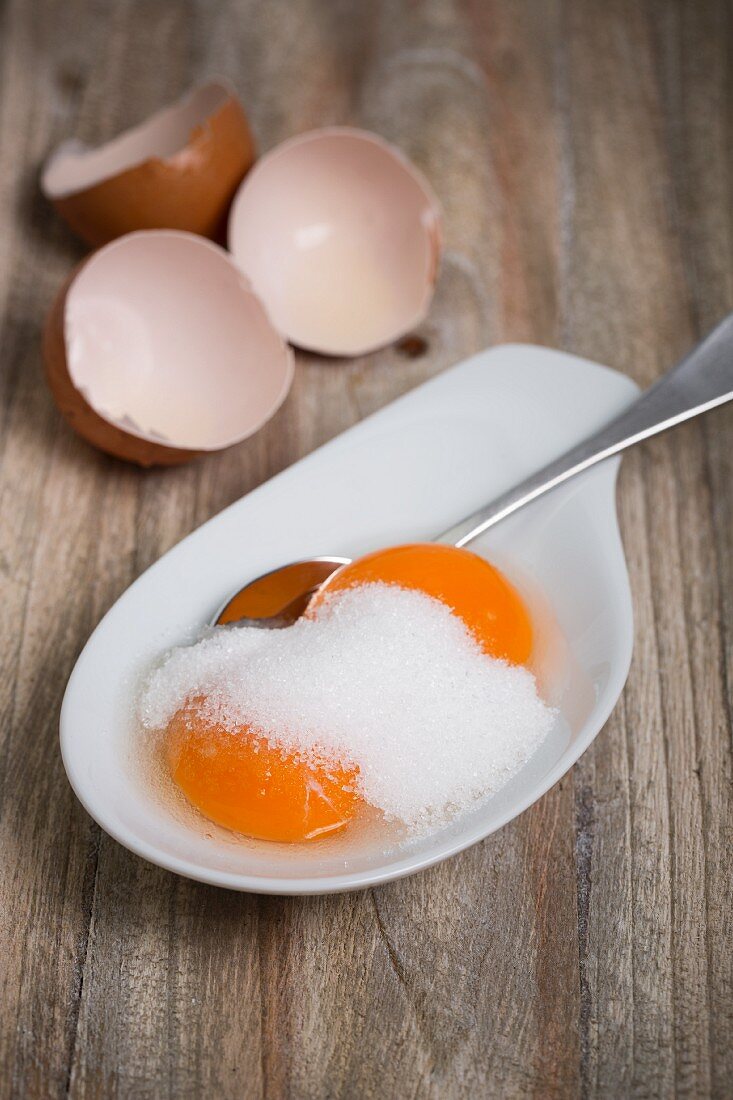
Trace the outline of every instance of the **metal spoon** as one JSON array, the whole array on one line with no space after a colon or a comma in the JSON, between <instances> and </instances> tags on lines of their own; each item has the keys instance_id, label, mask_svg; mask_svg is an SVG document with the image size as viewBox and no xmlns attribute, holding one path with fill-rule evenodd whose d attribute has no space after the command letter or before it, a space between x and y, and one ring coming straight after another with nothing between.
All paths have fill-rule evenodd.
<instances>
[{"instance_id":1,"label":"metal spoon","mask_svg":"<svg viewBox=\"0 0 733 1100\"><path fill-rule=\"evenodd\" d=\"M676 366L649 388L623 412L598 431L514 487L437 537L434 541L459 547L465 546L493 525L572 477L633 445L733 399L733 312L721 322ZM339 557L319 557L282 566L250 582L227 601L214 619L215 624L237 623L267 628L280 628L290 625L302 615L312 595L339 568L351 560Z\"/></svg>"}]
</instances>

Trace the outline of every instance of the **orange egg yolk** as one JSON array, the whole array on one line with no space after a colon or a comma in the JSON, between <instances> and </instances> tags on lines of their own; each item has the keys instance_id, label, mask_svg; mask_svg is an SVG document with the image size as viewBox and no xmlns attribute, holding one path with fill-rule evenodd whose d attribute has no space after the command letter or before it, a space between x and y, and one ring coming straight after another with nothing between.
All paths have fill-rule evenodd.
<instances>
[{"instance_id":1,"label":"orange egg yolk","mask_svg":"<svg viewBox=\"0 0 733 1100\"><path fill-rule=\"evenodd\" d=\"M251 837L275 841L304 841L336 831L345 825L361 800L353 789L355 771L328 765L307 763L270 745L266 739L245 727L229 731L206 717L199 699L177 712L169 723L166 733L165 752L173 779L188 798L210 820Z\"/></svg>"},{"instance_id":2,"label":"orange egg yolk","mask_svg":"<svg viewBox=\"0 0 733 1100\"><path fill-rule=\"evenodd\" d=\"M319 605L333 593L368 583L382 582L420 591L446 604L464 623L487 655L517 664L526 664L532 650L532 627L529 615L518 593L500 571L483 558L467 550L439 544L410 544L370 553L339 569L319 591L308 609L308 613L317 615Z\"/></svg>"},{"instance_id":3,"label":"orange egg yolk","mask_svg":"<svg viewBox=\"0 0 733 1100\"><path fill-rule=\"evenodd\" d=\"M353 787L358 770L324 762L310 762L271 746L268 741L245 726L231 731L205 717L200 698L175 714L166 731L165 751L172 778L192 803L210 820L247 836L274 841L306 841L338 831L348 823L363 802ZM529 659L532 647L531 619L518 593L502 574L486 560L466 550L435 544L414 544L373 552L339 569L313 599L307 613L316 619L324 601L340 591L377 581L420 591L443 602L462 620L483 650L490 656L521 665Z\"/></svg>"}]
</instances>

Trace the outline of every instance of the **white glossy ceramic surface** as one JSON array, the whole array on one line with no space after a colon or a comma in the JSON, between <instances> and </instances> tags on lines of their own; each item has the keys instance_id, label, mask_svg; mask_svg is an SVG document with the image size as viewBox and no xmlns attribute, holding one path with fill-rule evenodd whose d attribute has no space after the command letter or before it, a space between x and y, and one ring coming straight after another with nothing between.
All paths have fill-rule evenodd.
<instances>
[{"instance_id":1,"label":"white glossy ceramic surface","mask_svg":"<svg viewBox=\"0 0 733 1100\"><path fill-rule=\"evenodd\" d=\"M178 811L151 783L143 765L134 716L134 696L141 677L165 649L193 638L229 593L250 578L287 561L322 554L353 556L383 545L429 539L601 425L634 398L638 390L627 377L578 358L532 346L503 346L481 353L393 403L228 508L176 546L129 588L94 631L70 678L61 713L61 746L68 777L85 807L108 833L139 855L180 874L234 889L287 894L328 892L360 888L403 876L443 859L480 840L530 806L570 768L605 723L625 683L632 651L632 614L627 572L617 527L614 496L618 460L609 461L488 531L472 548L496 561L524 591L538 625L538 674L544 692L558 709L557 725L541 750L503 790L442 830L402 847L385 828L357 828L309 845L282 845L237 839Z\"/></svg>"}]
</instances>

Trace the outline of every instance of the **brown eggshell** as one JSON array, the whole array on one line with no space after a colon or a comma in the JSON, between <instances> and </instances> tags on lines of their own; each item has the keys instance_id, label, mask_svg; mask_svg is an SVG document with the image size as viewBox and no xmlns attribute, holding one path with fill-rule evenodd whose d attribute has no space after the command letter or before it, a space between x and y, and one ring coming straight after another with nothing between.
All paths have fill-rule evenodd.
<instances>
[{"instance_id":1,"label":"brown eggshell","mask_svg":"<svg viewBox=\"0 0 733 1100\"><path fill-rule=\"evenodd\" d=\"M230 84L217 80L195 89L188 96L97 149L88 149L75 142L64 143L50 156L42 174L41 189L73 230L92 246L102 245L133 230L157 228L181 229L215 239L224 239L226 216L234 193L255 159L254 141L244 112Z\"/></svg>"},{"instance_id":2,"label":"brown eggshell","mask_svg":"<svg viewBox=\"0 0 733 1100\"><path fill-rule=\"evenodd\" d=\"M83 262L60 289L48 315L43 336L43 350L47 380L57 405L71 426L90 443L109 454L146 466L179 464L204 452L222 449L251 436L272 416L287 396L293 377L293 354L270 323L264 309L226 251L200 237L174 231L147 231L121 237Z\"/></svg>"},{"instance_id":3,"label":"brown eggshell","mask_svg":"<svg viewBox=\"0 0 733 1100\"><path fill-rule=\"evenodd\" d=\"M266 307L276 327L296 346L331 355L360 355L392 342L423 321L432 299L441 250L441 214L438 200L424 177L399 150L376 135L356 129L336 127L319 130L290 139L263 157L243 181L231 206L228 231L229 249Z\"/></svg>"},{"instance_id":4,"label":"brown eggshell","mask_svg":"<svg viewBox=\"0 0 733 1100\"><path fill-rule=\"evenodd\" d=\"M57 407L72 428L85 440L106 453L144 466L181 464L197 456L200 452L168 447L133 436L100 417L73 384L68 372L64 331L64 318L67 293L76 275L82 269L80 264L58 291L45 322L42 347L46 378Z\"/></svg>"}]
</instances>

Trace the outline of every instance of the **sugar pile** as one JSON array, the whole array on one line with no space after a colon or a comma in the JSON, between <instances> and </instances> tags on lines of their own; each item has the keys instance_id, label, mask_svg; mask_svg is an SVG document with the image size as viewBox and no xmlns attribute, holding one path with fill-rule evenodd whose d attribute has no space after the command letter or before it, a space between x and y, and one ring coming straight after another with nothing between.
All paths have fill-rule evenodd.
<instances>
[{"instance_id":1,"label":"sugar pile","mask_svg":"<svg viewBox=\"0 0 733 1100\"><path fill-rule=\"evenodd\" d=\"M233 730L246 723L284 749L358 764L358 790L367 801L414 830L435 824L503 786L540 745L552 725L553 713L538 697L533 676L526 670L485 656L462 623L445 605L419 592L382 584L370 584L344 592L321 607L318 620L302 619L286 630L239 628L218 630L189 647L174 649L148 679L140 701L140 716L146 729L162 729L188 698L206 696L206 715Z\"/></svg>"}]
</instances>

